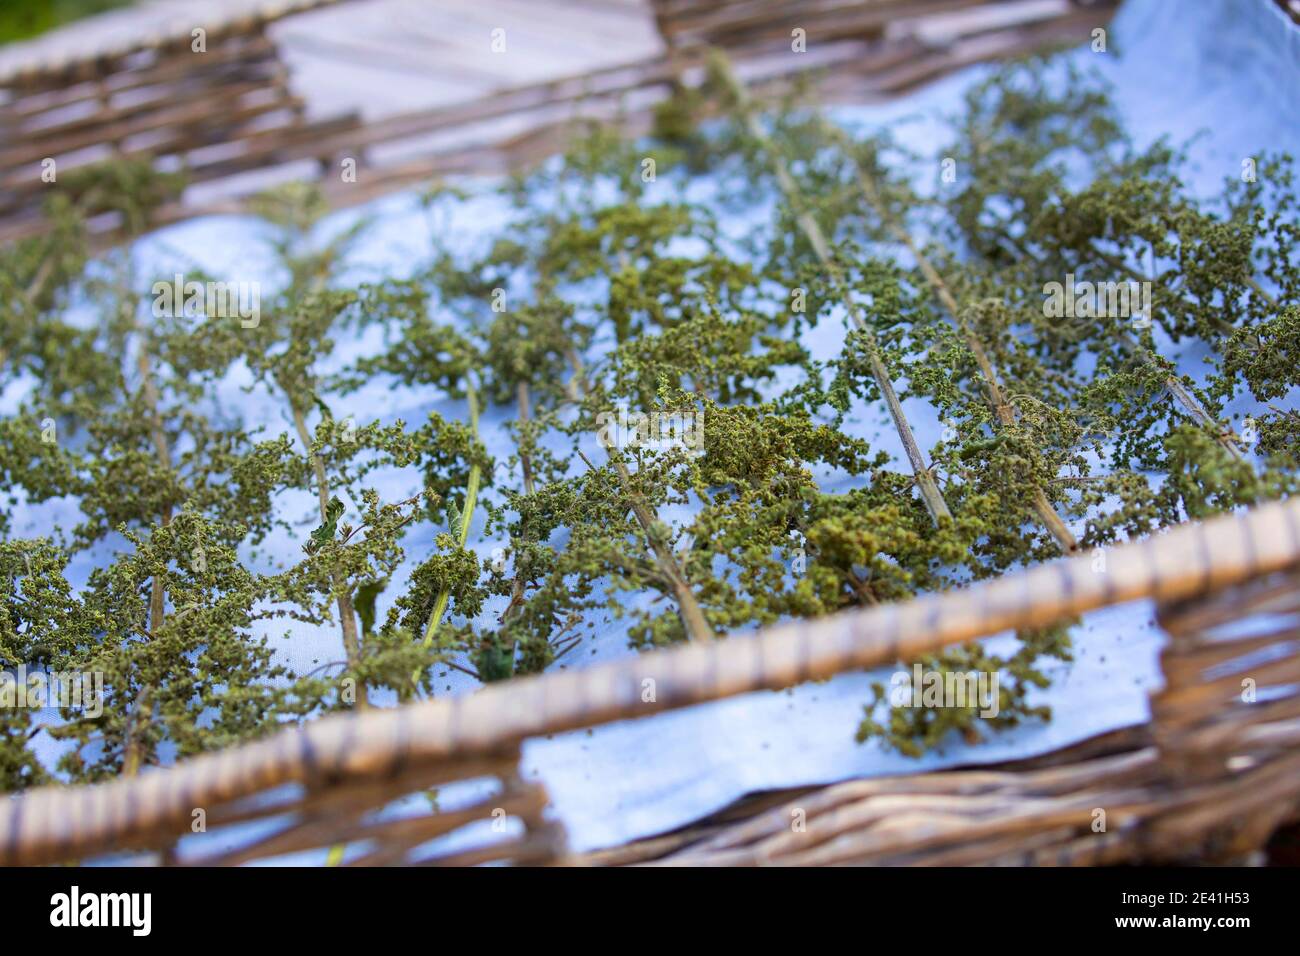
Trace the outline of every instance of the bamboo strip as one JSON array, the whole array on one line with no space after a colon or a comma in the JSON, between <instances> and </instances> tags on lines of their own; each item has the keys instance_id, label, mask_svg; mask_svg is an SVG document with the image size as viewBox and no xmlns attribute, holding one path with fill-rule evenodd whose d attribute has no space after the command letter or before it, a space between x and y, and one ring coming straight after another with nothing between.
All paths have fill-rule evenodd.
<instances>
[{"instance_id":1,"label":"bamboo strip","mask_svg":"<svg viewBox=\"0 0 1300 956\"><path fill-rule=\"evenodd\" d=\"M16 119L27 120L45 113L99 98L105 92L112 96L154 87L166 90L170 84L196 77L208 82L235 76L268 60L278 60L276 46L267 36L259 35L236 43L226 43L204 55L202 60L197 62L191 57L175 57L112 74L97 82L89 81L69 86L61 86L48 91L17 96L2 108Z\"/></svg>"},{"instance_id":2,"label":"bamboo strip","mask_svg":"<svg viewBox=\"0 0 1300 956\"><path fill-rule=\"evenodd\" d=\"M1242 699L1243 687L1241 673L1255 680L1259 690L1275 686L1288 686L1300 682L1300 658L1295 655L1272 661L1259 663L1240 673L1232 673L1213 679L1203 679L1197 683L1184 686L1171 686L1152 699L1152 713L1157 722L1169 729L1203 719L1209 707L1218 712L1234 705L1249 707Z\"/></svg>"},{"instance_id":3,"label":"bamboo strip","mask_svg":"<svg viewBox=\"0 0 1300 956\"><path fill-rule=\"evenodd\" d=\"M790 30L796 27L805 29L808 37L816 42L825 42L847 36L875 35L890 23L901 18L924 17L982 5L985 0L880 0L867 4L847 0L831 3L804 3L795 8L786 3L748 1L736 3L711 3L674 13L662 12L662 25L667 38L676 48L706 44L732 46L745 42L790 42Z\"/></svg>"},{"instance_id":4,"label":"bamboo strip","mask_svg":"<svg viewBox=\"0 0 1300 956\"><path fill-rule=\"evenodd\" d=\"M1207 595L1195 600L1169 603L1160 609L1159 623L1163 630L1179 636L1182 646L1203 642L1216 628L1240 618L1242 602L1247 602L1260 613L1293 614L1300 610L1300 595L1296 586L1300 578L1295 575L1273 575L1243 584L1236 595L1225 593Z\"/></svg>"},{"instance_id":5,"label":"bamboo strip","mask_svg":"<svg viewBox=\"0 0 1300 956\"><path fill-rule=\"evenodd\" d=\"M509 171L555 150L556 142L549 134L569 124L547 120L545 113L567 110L594 116L614 114L629 125L647 126L652 103L666 95L675 70L698 62L700 50L683 50L663 59L653 59L526 87L517 87L471 103L407 114L366 126L354 122L333 130L326 121L304 136L257 138L236 160L191 157L192 181L201 182L235 176L248 170L306 159L321 159L435 134L461 134L468 127L508 116L541 127L541 135L526 144L501 142L498 131L484 130L487 140L468 150L461 146L424 153L428 175ZM967 64L1020 52L1061 34L1078 35L1097 20L1095 12L1066 12L1032 26L988 31L1001 17L964 21L953 35L959 39L946 49L927 52L909 31L877 44L818 42L809 56L768 58L762 64L756 87L785 83L789 76L812 69L831 71L822 86L830 99L889 94ZM0 194L0 213L10 220L0 224L0 241L12 241L41 233L47 228L37 202L44 184L29 175L17 195ZM349 205L420 180L418 162L368 168L365 184L341 190L327 178L323 181L333 197ZM202 214L242 212L238 201L222 200L201 205L174 203L158 217L157 226ZM103 88L82 89L78 96L113 94L119 77L103 63L83 71L88 79L105 78ZM165 155L185 151L186 142L173 136L163 145L135 151L134 155ZM158 55L153 65L130 67L137 71L161 71L178 58L166 56L167 44L148 45ZM230 32L246 47L266 40L256 30L250 33ZM61 83L77 78L77 71L58 74ZM57 84L34 98L57 96ZM851 79L862 74L872 78L865 86ZM641 99L630 113L624 108L637 95ZM114 238L112 231L100 233L100 242ZM740 59L762 51L736 51ZM224 130L218 115L212 129Z\"/></svg>"},{"instance_id":6,"label":"bamboo strip","mask_svg":"<svg viewBox=\"0 0 1300 956\"><path fill-rule=\"evenodd\" d=\"M384 807L391 797L344 812L313 812L272 835L246 847L192 861L191 866L219 866L232 865L339 844L372 841L397 843L405 847L416 846L478 820L491 819L493 810L502 809L510 816L532 813L545 806L549 796L540 785L528 785L510 793L498 794L459 810L438 812L378 822L365 822L366 813Z\"/></svg>"},{"instance_id":7,"label":"bamboo strip","mask_svg":"<svg viewBox=\"0 0 1300 956\"><path fill-rule=\"evenodd\" d=\"M426 867L466 867L507 860L517 863L536 864L549 861L557 857L562 849L564 830L556 824L550 824L519 838L457 853L410 861L412 865Z\"/></svg>"},{"instance_id":8,"label":"bamboo strip","mask_svg":"<svg viewBox=\"0 0 1300 956\"><path fill-rule=\"evenodd\" d=\"M1077 830L1071 827L1062 827L1028 835L1017 835L969 843L911 857L896 857L889 860L886 865L911 865L927 867L940 867L998 865L998 859L1007 860L999 865L1018 865L1015 857L1023 858L1024 854L1056 849L1076 836Z\"/></svg>"},{"instance_id":9,"label":"bamboo strip","mask_svg":"<svg viewBox=\"0 0 1300 956\"><path fill-rule=\"evenodd\" d=\"M249 120L302 105L303 100L294 97L245 103L241 101L245 95L266 89L261 84L244 84L222 93L228 104L218 118L211 114L209 105L201 100L154 113L148 113L117 125L88 130L59 142L32 141L0 152L0 168L16 169L26 166L39 170L41 158L57 158L101 144L106 138L118 143L128 138L166 130L169 134L162 142L131 151L152 156L168 154L174 148L193 148L213 143L226 143L225 129L213 122L219 119L221 124L241 124ZM19 191L33 192L39 180L39 173L36 178L11 175L4 180L2 186Z\"/></svg>"},{"instance_id":10,"label":"bamboo strip","mask_svg":"<svg viewBox=\"0 0 1300 956\"><path fill-rule=\"evenodd\" d=\"M185 129L178 129L169 140L146 147L134 147L121 150L123 156L160 156L182 151L197 151L214 145L239 146L243 150L237 158L204 159L188 156L184 162L187 178L191 183L206 182L236 173L302 158L316 158L313 136L359 128L359 114L351 113L311 123L292 123L268 129L251 129L232 140L219 129L208 129L205 142L194 142ZM40 180L38 171L28 170L25 175L13 175L0 181L0 190L8 190L9 199L0 191L0 213L17 208L24 197L34 197L51 187ZM22 237L5 230L0 229L0 240ZM66 163L63 169L75 169L87 163ZM251 118L257 111L252 111L247 118L235 113L235 120ZM195 114L195 123L204 118ZM283 103L276 109L285 109Z\"/></svg>"}]
</instances>

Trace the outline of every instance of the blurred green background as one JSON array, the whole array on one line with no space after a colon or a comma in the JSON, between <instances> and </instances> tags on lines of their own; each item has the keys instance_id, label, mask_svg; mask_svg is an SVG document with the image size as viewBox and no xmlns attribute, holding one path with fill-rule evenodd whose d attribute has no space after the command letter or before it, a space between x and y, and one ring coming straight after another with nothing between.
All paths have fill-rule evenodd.
<instances>
[{"instance_id":1,"label":"blurred green background","mask_svg":"<svg viewBox=\"0 0 1300 956\"><path fill-rule=\"evenodd\" d=\"M135 0L0 0L0 44L22 40L39 34L76 19L112 9L129 5Z\"/></svg>"}]
</instances>

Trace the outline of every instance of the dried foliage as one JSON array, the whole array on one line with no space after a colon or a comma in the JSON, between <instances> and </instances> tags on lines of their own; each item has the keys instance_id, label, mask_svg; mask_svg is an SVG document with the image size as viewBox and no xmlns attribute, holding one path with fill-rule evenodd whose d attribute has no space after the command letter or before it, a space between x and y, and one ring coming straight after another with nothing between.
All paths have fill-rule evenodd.
<instances>
[{"instance_id":1,"label":"dried foliage","mask_svg":"<svg viewBox=\"0 0 1300 956\"><path fill-rule=\"evenodd\" d=\"M1193 197L1179 178L1185 159L1171 144L1134 145L1099 82L1033 60L1008 67L971 89L942 164L908 154L888 132L854 138L796 98L765 118L719 62L704 87L682 91L661 109L656 137L636 144L594 128L560 160L508 184L512 220L484 250L435 248L406 278L353 284L343 267L365 224L320 241L321 197L300 185L261 198L265 245L282 279L251 324L223 315L159 315L128 252L89 257L77 196L112 194L132 230L176 187L136 168L110 167L55 194L53 234L0 253L0 369L18 410L0 420L0 469L8 497L0 511L0 665L104 674L104 711L37 726L30 710L1 707L0 786L101 779L264 734L286 720L435 693L437 677L456 667L487 683L546 669L581 644L588 630L621 617L636 648L712 639L779 620L907 599L1079 549L1094 550L1102 574L1106 544L1293 492L1300 418L1284 405L1296 386L1300 293L1290 159L1262 158L1210 203ZM890 708L879 686L857 733L909 753L1049 714L1032 693L1049 682L1044 661L1069 659L1068 627L1022 635L1006 657L974 645L921 663L935 672L1001 674L997 717L980 717L979 707ZM344 414L356 391L379 380L462 405L463 417L381 422ZM1049 288L1072 282L1150 282L1150 314L1052 313ZM345 658L300 675L278 664L270 641L284 618L338 634ZM212 398L233 376L248 384L250 402L271 402L291 428L270 435ZM19 538L17 516L46 503L75 505L80 523ZM480 433L481 414L508 407L514 453L494 461ZM845 321L841 348L815 359L805 334ZM407 475L410 494L385 501L373 485L379 468ZM284 528L298 534L301 552L267 557L258 548ZM332 359L341 340L385 343L344 368ZM65 744L57 766L43 765L31 741L42 732ZM892 434L863 438L853 420L886 412ZM669 441L636 440L636 425L669 423ZM433 547L408 556L412 530L433 525ZM434 212L464 198L440 187L423 196ZM1185 375L1175 358L1203 354L1204 374ZM929 450L916 437L922 419L943 433ZM691 185L705 172L721 191L703 200ZM504 541L489 562L474 545ZM725 118L700 124L710 104Z\"/></svg>"}]
</instances>

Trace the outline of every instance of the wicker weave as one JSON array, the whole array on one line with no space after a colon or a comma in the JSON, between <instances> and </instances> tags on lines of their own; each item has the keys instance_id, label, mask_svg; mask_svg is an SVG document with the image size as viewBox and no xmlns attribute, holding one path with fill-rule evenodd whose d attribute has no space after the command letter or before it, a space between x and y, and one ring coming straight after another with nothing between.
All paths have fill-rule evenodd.
<instances>
[{"instance_id":1,"label":"wicker weave","mask_svg":"<svg viewBox=\"0 0 1300 956\"><path fill-rule=\"evenodd\" d=\"M863 102L896 95L973 63L1021 54L1053 42L1082 40L1113 13L1113 0L1086 9L976 0L890 0L880 3L832 3L800 15L813 43L805 55L790 55L790 13L779 3L656 3L654 16L668 50L663 55L541 83L495 90L488 96L365 122L352 112L309 120L266 28L275 19L331 0L302 0L212 27L204 55L193 55L188 32L160 37L78 61L39 64L0 76L0 145L0 180L0 242L39 234L48 228L40 206L48 189L40 160L52 157L62 172L115 154L154 158L162 165L185 169L191 184L211 184L198 199L194 190L155 213L156 226L199 215L242 212L248 193L261 187L247 173L316 164L321 171L337 169L339 158L354 158L360 170L355 183L322 174L320 185L334 206L358 204L414 183L461 174L490 175L531 165L562 147L578 118L619 124L632 134L647 130L654 107L683 75L698 73L707 40L725 48L756 92L780 90L794 74L813 73L823 100ZM959 8L975 8L937 34L935 19ZM96 222L102 243L117 239L116 221ZM59 111L97 101L100 109L64 119ZM377 155L398 146L408 158L381 160ZM773 38L782 40L784 52L772 50ZM143 103L140 90L154 92Z\"/></svg>"},{"instance_id":2,"label":"wicker weave","mask_svg":"<svg viewBox=\"0 0 1300 956\"><path fill-rule=\"evenodd\" d=\"M471 695L411 704L400 708L329 717L264 740L132 779L76 789L41 789L0 804L0 863L48 863L129 848L162 847L191 830L196 809L204 811L208 829L256 818L278 818L282 828L260 847L220 862L235 862L348 840L375 840L368 862L412 862L408 853L449 821L426 815L426 822L374 833L364 816L401 796L453 779L497 776L509 795L523 792L514 777L518 747L527 738L655 713L756 690L773 689L920 656L951 644L1016 628L1043 626L1098 607L1149 597L1163 606L1161 620L1176 638L1166 662L1170 689L1156 701L1157 747L1079 772L1113 798L1117 781L1190 780L1196 785L1185 793L1166 787L1161 799L1137 791L1111 806L1123 820L1170 814L1175 833L1211 809L1243 806L1265 792L1287 808L1300 791L1300 767L1294 754L1225 778L1226 752L1254 755L1295 741L1295 698L1247 708L1232 704L1234 686L1205 679L1205 671L1240 653L1241 644L1214 645L1203 637L1219 618L1235 619L1295 601L1294 579L1271 582L1269 576L1300 563L1300 501L1267 504L1242 515L1189 525L1111 550L1103 573L1094 572L1091 556L1062 560L948 593L773 628L708 644L677 647L582 670L555 672L484 688ZM992 836L1008 839L1078 826L1078 787L1065 772L1006 785L999 804L1019 822L1008 830L996 822ZM558 852L557 833L526 800L524 837L484 853L490 858L543 860ZM895 812L887 822L895 842L858 846L854 859L878 853L900 860L926 844L926 826L904 827ZM1256 675L1259 686L1294 675L1298 658L1283 633L1266 640L1287 652L1275 669ZM1056 802L1020 801L1025 786L1049 788ZM1212 742L1223 751L1208 764L1189 757ZM854 793L882 793L900 783L862 783ZM1045 850L1075 862L1069 847L1048 840ZM901 779L929 789L945 774ZM1088 840L1086 859L1109 859L1096 842ZM489 817L497 804L470 816ZM1029 852L1018 842L1007 853Z\"/></svg>"},{"instance_id":3,"label":"wicker weave","mask_svg":"<svg viewBox=\"0 0 1300 956\"><path fill-rule=\"evenodd\" d=\"M593 865L652 863L663 865L1054 865L1228 863L1249 861L1279 825L1300 819L1300 579L1293 570L1160 607L1158 621L1172 638L1162 656L1166 686L1153 697L1150 724L1107 735L1016 768L945 771L844 783L734 810L718 819L580 860Z\"/></svg>"},{"instance_id":4,"label":"wicker weave","mask_svg":"<svg viewBox=\"0 0 1300 956\"><path fill-rule=\"evenodd\" d=\"M163 862L175 862L174 843L201 823L210 831L275 820L269 835L193 862L233 864L348 843L355 864L521 862L719 864L750 863L1090 863L1241 859L1296 811L1300 791L1300 700L1292 690L1300 675L1293 615L1300 612L1300 503L1280 503L1113 549L1101 574L1088 556L1048 564L959 591L649 654L592 668L512 681L460 697L320 720L248 745L100 786L34 791L0 803L0 864L49 863L155 849ZM1015 767L907 775L755 800L678 833L579 858L565 856L562 829L544 817L545 789L518 776L519 746L527 739L913 658L952 644L1014 628L1043 626L1092 609L1139 598L1154 598L1171 641L1162 659L1167 687L1153 698L1151 723ZM160 136L145 154L170 156L161 144L225 143L241 129L241 156L189 165L199 181L308 157L326 161L340 153L522 114L536 123L511 141L485 140L400 165L370 169L359 184L330 192L335 203L357 202L437 173L476 172L533 159L557 147L575 111L636 124L709 43L727 46L750 80L779 82L788 70L833 68L822 86L826 97L895 94L951 69L1083 32L1110 12L1069 11L1005 28L975 18L937 46L906 30L887 40L886 23L980 5L972 0L918 0L819 5L803 27L833 40L819 55L774 68L769 53L790 34L783 5L760 0L706 4L690 0L657 0L655 18L671 49L668 57L502 93L486 101L395 117L362 127L352 115L307 125L259 18L219 32L194 98L166 96L156 111L127 107L10 143L0 151L0 239L39 232L36 156L99 146L130 152L133 136ZM11 133L76 96L107 97L137 85L197 80L166 55L170 40L80 63L54 64L6 77L0 128ZM495 794L459 810L380 816L397 799L452 781L485 777L500 781ZM507 817L521 822L517 835L448 856L426 849L429 841L467 826ZM216 120L193 105L240 76L258 107L227 96ZM240 207L173 205L158 222ZM276 109L287 119L268 133L261 118ZM1244 701L1243 680L1260 696Z\"/></svg>"}]
</instances>

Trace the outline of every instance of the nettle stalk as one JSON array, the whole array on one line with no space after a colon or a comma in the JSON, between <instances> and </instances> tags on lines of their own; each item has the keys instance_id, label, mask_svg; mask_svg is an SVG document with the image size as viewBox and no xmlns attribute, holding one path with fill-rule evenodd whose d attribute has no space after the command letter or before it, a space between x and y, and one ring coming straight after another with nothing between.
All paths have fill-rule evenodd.
<instances>
[{"instance_id":1,"label":"nettle stalk","mask_svg":"<svg viewBox=\"0 0 1300 956\"><path fill-rule=\"evenodd\" d=\"M486 332L485 359L497 384L497 398L504 399L513 393L515 420L511 426L514 436L521 494L512 498L517 521L510 534L514 565L507 606L499 618L500 630L480 641L478 673L481 679L494 680L513 674L517 665L532 670L570 651L580 640L575 636L563 643L548 632L545 636L530 633L530 621L547 621L549 615L540 607L529 608L529 592L554 561L554 553L546 543L558 520L541 491L554 492L559 463L541 441L552 428L561 407L574 398L573 392L563 380L570 363L566 356L577 355L579 345L585 346L589 331L574 319L573 308L557 296L534 259L534 300L518 308L496 313ZM516 664L519 641L524 643L523 654Z\"/></svg>"},{"instance_id":2,"label":"nettle stalk","mask_svg":"<svg viewBox=\"0 0 1300 956\"><path fill-rule=\"evenodd\" d=\"M716 638L676 553L660 530L666 526L636 487L636 479L626 466L617 450L604 445L610 466L617 474L623 494L642 532L646 546L652 555L656 567L669 586L688 640L695 642L711 641Z\"/></svg>"},{"instance_id":3,"label":"nettle stalk","mask_svg":"<svg viewBox=\"0 0 1300 956\"><path fill-rule=\"evenodd\" d=\"M1109 336L1121 347L1122 351L1140 363L1157 371L1162 377L1162 383L1169 394L1190 419L1213 436L1215 440L1233 459L1242 460L1244 455L1231 432L1207 408L1180 376L1173 372L1166 371L1159 355L1154 349L1122 328L1114 328ZM1103 265L1137 283L1152 282L1151 278L1134 269L1120 258L1090 245L1068 269L1058 267L1049 274L1054 275L1085 274L1087 269L1086 257L1091 256ZM1025 242L1003 233L1003 242L1026 262L1045 267L1049 264L1044 257L1037 256L1026 248ZM1234 327L1217 323L1223 336L1230 337L1236 331ZM1152 330L1160 328L1155 315L1147 316Z\"/></svg>"},{"instance_id":4,"label":"nettle stalk","mask_svg":"<svg viewBox=\"0 0 1300 956\"><path fill-rule=\"evenodd\" d=\"M463 508L459 513L459 526L452 529L458 549L465 549L472 520L476 509L481 478L481 467L476 460L471 464L466 485ZM445 587L438 593L428 621L422 643L427 651L436 645L437 632L450 600L450 589ZM477 440L479 419L478 392L473 383L466 381L466 399L468 407L470 434ZM423 672L417 672L413 677L413 681L418 684Z\"/></svg>"},{"instance_id":5,"label":"nettle stalk","mask_svg":"<svg viewBox=\"0 0 1300 956\"><path fill-rule=\"evenodd\" d=\"M167 473L172 472L172 457L160 407L161 399L155 382L144 330L140 329L137 343L137 368L141 381L141 389L150 418L149 429L160 469ZM164 622L166 599L164 576L155 575L151 582L151 594L149 608L149 630L152 635L160 634ZM127 776L134 776L139 770L141 755L135 734L128 736L123 773ZM135 720L139 720L149 705L149 687L142 688L135 705ZM167 527L172 521L172 503L167 501L163 506L160 518L162 527Z\"/></svg>"},{"instance_id":6,"label":"nettle stalk","mask_svg":"<svg viewBox=\"0 0 1300 956\"><path fill-rule=\"evenodd\" d=\"M58 765L74 782L135 775L168 741L182 757L255 733L278 720L286 694L269 686L285 674L271 663L268 648L249 634L258 581L233 561L234 546L244 539L260 540L272 523L270 491L278 479L279 447L253 445L239 425L219 426L202 412L199 368L215 369L222 361L210 355L208 338L181 315L155 313L151 323L141 319L129 255L121 255L105 277L85 280L85 292L104 312L90 330L67 325L56 314L42 315L20 359L38 374L19 416L2 424L47 417L57 424L57 436L0 455L0 467L37 502L56 492L76 496L85 521L76 528L65 554L24 546L28 599L19 603L20 620L37 640L35 658L55 669L103 675L104 719L81 721L74 711L61 726L43 728L52 738L77 742ZM104 545L118 533L134 547L117 553L74 592L60 576L68 555ZM311 702L286 708L297 715L311 711Z\"/></svg>"},{"instance_id":7,"label":"nettle stalk","mask_svg":"<svg viewBox=\"0 0 1300 956\"><path fill-rule=\"evenodd\" d=\"M1118 254L1101 247L1102 233L1110 246L1145 248L1152 252L1177 231L1177 224L1199 216L1177 194L1177 153L1161 143L1116 163L1109 152L1115 146L1131 147L1105 88L1069 70L1064 95L1048 93L1049 76L1041 65L1009 66L968 93L961 144L951 150L969 165L973 180L992 182L991 192L979 198L981 216L967 210L954 216L973 252L984 257L1010 255L1060 280L1068 274L1089 274L1091 264L1140 284L1157 284L1156 299L1186 304L1179 293L1170 290L1172 271L1159 277L1144 275ZM1241 460L1244 454L1232 435L1154 349L1150 332L1136 337L1114 323L1097 331L1135 361L1159 375L1168 393L1191 421L1207 431L1232 459ZM1093 167L1093 180L1078 190L1070 190L1055 163L1061 153L1081 150ZM1024 230L1014 236L1007 222L989 217L988 195L995 195L1024 213ZM1237 331L1216 312L1205 323L1224 337ZM1268 296L1252 275L1238 280L1263 298ZM1146 317L1150 330L1158 329L1154 307Z\"/></svg>"},{"instance_id":8,"label":"nettle stalk","mask_svg":"<svg viewBox=\"0 0 1300 956\"><path fill-rule=\"evenodd\" d=\"M761 147L785 198L795 212L798 225L812 247L818 260L840 292L853 325L863 336L873 379L886 404L896 431L903 446L925 506L936 524L952 520L952 514L921 451L894 387L874 334L859 305L848 293L844 275L819 224L813 215L778 146L765 131L747 92L725 59L720 56L714 59L714 68L726 85L736 104L736 110L753 140Z\"/></svg>"},{"instance_id":9,"label":"nettle stalk","mask_svg":"<svg viewBox=\"0 0 1300 956\"><path fill-rule=\"evenodd\" d=\"M982 340L969 321L965 310L959 303L950 286L931 261L917 240L886 204L877 185L853 156L849 137L828 121L823 121L823 125L845 149L845 154L851 163L855 178L863 197L893 237L909 252L926 283L957 329L975 361L991 411L999 428L1014 427L1017 417L1016 408L1008 399L997 371ZM1063 551L1071 552L1077 549L1079 543L1042 488L1036 486L1032 491L1032 507L1040 522Z\"/></svg>"},{"instance_id":10,"label":"nettle stalk","mask_svg":"<svg viewBox=\"0 0 1300 956\"><path fill-rule=\"evenodd\" d=\"M510 310L502 310L505 276L514 260L494 261L495 248L486 261L462 266L443 248L419 283L421 301L396 328L399 339L383 356L364 362L362 368L389 373L410 386L437 388L450 397L466 399L468 426L432 415L421 442L426 461L426 492L432 517L437 515L436 505L444 503L448 530L439 543L445 551L431 555L416 572L412 587L397 603L401 627L412 630L426 658L411 674L409 690L421 686L434 659L430 652L456 650L473 627L444 625L449 607L472 619L490 591L481 584L478 560L468 549L469 533L485 487L497 485L496 476L480 440L479 419L485 407L514 400L522 422L533 416L528 362L515 362L514 349L526 348L527 337ZM482 665L476 670L448 660L447 665L486 681L513 673L514 643L494 654L490 665L484 648L464 647ZM432 322L427 299L430 286L439 293L439 308L454 308L467 318L466 329ZM535 469L532 453L520 451L527 493L533 493ZM524 586L521 574L512 588L514 596L502 620L515 614ZM493 303L493 319L481 322L480 313L487 302ZM463 487L462 507L458 508L451 495ZM488 500L489 528L496 513ZM391 626L399 626L399 616L391 617ZM482 641L493 646L493 636Z\"/></svg>"},{"instance_id":11,"label":"nettle stalk","mask_svg":"<svg viewBox=\"0 0 1300 956\"><path fill-rule=\"evenodd\" d=\"M666 584L677 606L678 614L687 637L692 642L712 641L717 638L699 602L686 572L666 535L667 526L637 487L639 479L626 467L621 451L602 439L601 444L606 454L608 465L616 474L623 501L633 515L642 535L643 544L652 559L661 581ZM580 399L589 398L591 394L583 377L581 366L575 366L572 371ZM598 469L579 451L591 474Z\"/></svg>"},{"instance_id":12,"label":"nettle stalk","mask_svg":"<svg viewBox=\"0 0 1300 956\"><path fill-rule=\"evenodd\" d=\"M290 409L296 432L306 454L310 459L317 492L320 518L323 527L337 522L337 515L332 520L330 503L333 498L324 463L320 455L313 451L313 440L308 428L302 403L294 398L292 392L286 389L284 393ZM352 601L352 589L344 574L337 568L331 571L331 579L336 595L336 604L340 619L343 646L349 668L356 670L361 663L361 644L355 608ZM357 685L356 707L363 710L369 707L368 692L364 680Z\"/></svg>"},{"instance_id":13,"label":"nettle stalk","mask_svg":"<svg viewBox=\"0 0 1300 956\"><path fill-rule=\"evenodd\" d=\"M306 417L313 403L322 409L322 426L332 418L321 399L312 367L332 344L326 337L348 301L346 294L333 297L326 287L344 252L366 226L363 221L334 239L330 244L318 250L303 251L301 247L312 227L325 212L324 202L313 188L292 186L257 197L253 208L280 231L273 246L290 279L282 294L284 314L268 316L253 330L234 330L247 336L240 344L251 366L262 373L264 380L278 390L289 411L297 437L309 462L313 485L317 494L320 529L328 530L331 539L340 516L332 505L335 495L322 453L316 450ZM355 673L362 665L362 644L353 597L354 585L337 558L327 572L339 618L343 646L349 669ZM359 710L370 707L366 680L357 680L356 705ZM282 353L271 358L264 350L273 343L268 334L285 347Z\"/></svg>"},{"instance_id":14,"label":"nettle stalk","mask_svg":"<svg viewBox=\"0 0 1300 956\"><path fill-rule=\"evenodd\" d=\"M640 310L659 311L655 290L658 279L659 247L678 234L691 235L692 211L679 207L648 207L635 204L642 187L627 171L641 167L637 153L624 146L569 158L563 177L582 176L594 195L597 177L604 173L621 186L628 203L604 207L579 206L564 218L541 220L550 229L542 247L548 251L536 264L548 284L566 272L582 280L607 269L611 275L610 296L606 308L620 342L630 342L641 329ZM647 475L629 468L623 452L598 433L621 507L631 514L654 573L642 576L634 554L624 571L654 581L673 601L686 638L694 643L716 639L682 557L672 548L671 531L641 486ZM578 348L564 348L570 372L568 389L574 401L607 413L605 390L594 382ZM599 498L605 491L597 487L603 473L578 450L589 468L583 485ZM585 328L575 327L574 338L584 342L589 334ZM637 257L634 262L629 243L635 248ZM579 146L597 144L597 138ZM594 225L585 225L588 215ZM635 228L641 222L647 231Z\"/></svg>"}]
</instances>

